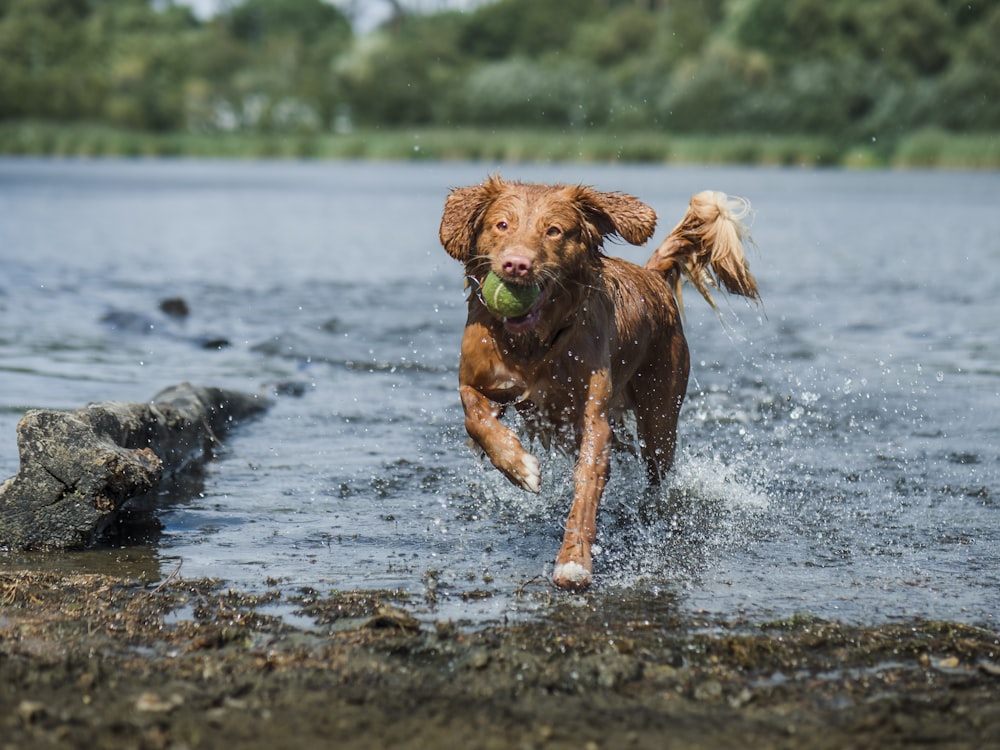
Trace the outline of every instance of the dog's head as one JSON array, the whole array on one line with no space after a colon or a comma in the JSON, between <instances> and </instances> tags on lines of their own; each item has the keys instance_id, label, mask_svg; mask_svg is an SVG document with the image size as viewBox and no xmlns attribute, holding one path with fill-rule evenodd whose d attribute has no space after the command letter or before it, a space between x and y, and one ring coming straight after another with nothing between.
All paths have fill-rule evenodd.
<instances>
[{"instance_id":1,"label":"dog's head","mask_svg":"<svg viewBox=\"0 0 1000 750\"><path fill-rule=\"evenodd\" d=\"M505 181L495 175L479 185L455 189L447 198L440 228L440 239L447 253L466 264L466 271L473 283L480 283L491 270L507 283L540 286L542 292L535 306L523 320L506 322L510 330L529 330L539 321L541 308L562 296L578 294L577 286L589 284L598 271L604 238L615 234L631 244L640 245L650 237L655 229L656 215L653 209L632 196L620 193L600 192L586 186L529 184Z\"/></svg>"}]
</instances>

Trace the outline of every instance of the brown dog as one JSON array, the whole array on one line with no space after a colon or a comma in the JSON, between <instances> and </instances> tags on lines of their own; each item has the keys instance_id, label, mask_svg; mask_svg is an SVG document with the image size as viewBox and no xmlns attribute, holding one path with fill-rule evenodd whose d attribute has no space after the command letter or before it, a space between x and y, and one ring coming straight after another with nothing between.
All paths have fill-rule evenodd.
<instances>
[{"instance_id":1,"label":"brown dog","mask_svg":"<svg viewBox=\"0 0 1000 750\"><path fill-rule=\"evenodd\" d=\"M592 582L591 546L595 538L597 508L608 476L612 429L626 410L634 413L638 442L651 481L656 482L671 468L675 452L677 420L688 382L689 356L679 313L680 285L687 277L714 307L706 284L719 285L731 292L759 301L756 283L747 266L742 244L749 238L733 205L746 209L746 202L735 204L723 194L705 191L693 197L688 212L643 267L603 254L603 238L614 234L635 245L643 244L655 231L656 212L633 196L598 191L582 186L526 184L491 177L480 185L456 189L448 196L440 228L440 239L448 254L464 263L471 287L458 376L467 432L500 471L515 484L536 494L540 488L539 462L499 419L511 404L522 415L530 438L575 452L574 496L553 578L564 589L583 589ZM491 270L507 283L539 286L542 293L525 314L509 320L489 311L478 291Z\"/></svg>"}]
</instances>

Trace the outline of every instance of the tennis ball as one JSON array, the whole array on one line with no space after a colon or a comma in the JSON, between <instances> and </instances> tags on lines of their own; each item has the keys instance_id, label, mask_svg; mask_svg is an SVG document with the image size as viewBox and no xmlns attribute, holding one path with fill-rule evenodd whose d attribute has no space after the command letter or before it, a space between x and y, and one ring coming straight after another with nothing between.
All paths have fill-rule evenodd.
<instances>
[{"instance_id":1,"label":"tennis ball","mask_svg":"<svg viewBox=\"0 0 1000 750\"><path fill-rule=\"evenodd\" d=\"M491 311L506 318L516 318L524 315L530 310L537 300L541 289L536 285L507 284L491 270L484 279L481 290L483 301Z\"/></svg>"}]
</instances>

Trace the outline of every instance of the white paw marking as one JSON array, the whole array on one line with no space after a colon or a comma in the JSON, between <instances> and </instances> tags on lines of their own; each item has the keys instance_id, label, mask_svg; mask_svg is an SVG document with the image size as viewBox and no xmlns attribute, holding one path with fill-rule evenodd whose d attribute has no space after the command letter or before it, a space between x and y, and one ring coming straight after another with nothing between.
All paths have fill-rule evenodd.
<instances>
[{"instance_id":1,"label":"white paw marking","mask_svg":"<svg viewBox=\"0 0 1000 750\"><path fill-rule=\"evenodd\" d=\"M537 458L530 454L525 453L522 457L522 479L521 483L524 488L537 494L540 490L540 483L541 479L540 472L540 464Z\"/></svg>"},{"instance_id":2,"label":"white paw marking","mask_svg":"<svg viewBox=\"0 0 1000 750\"><path fill-rule=\"evenodd\" d=\"M561 585L568 584L589 584L591 580L591 572L578 562L569 562L556 565L553 577L556 582Z\"/></svg>"}]
</instances>

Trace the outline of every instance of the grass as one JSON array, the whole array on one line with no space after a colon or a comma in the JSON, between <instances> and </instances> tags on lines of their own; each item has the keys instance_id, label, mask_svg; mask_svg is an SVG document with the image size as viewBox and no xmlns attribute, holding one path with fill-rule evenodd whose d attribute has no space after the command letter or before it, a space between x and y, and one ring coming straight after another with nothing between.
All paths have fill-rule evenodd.
<instances>
[{"instance_id":1,"label":"grass","mask_svg":"<svg viewBox=\"0 0 1000 750\"><path fill-rule=\"evenodd\" d=\"M823 136L777 136L742 134L710 136L680 135L649 131L568 131L422 128L358 130L348 134L144 133L91 124L62 124L46 122L0 122L0 154L73 157L180 157L397 160L466 160L496 162L606 162L684 164L738 164L776 166L807 166L987 169L1000 169L1000 134L957 134L936 130L921 131L898 138L892 143L850 143Z\"/></svg>"},{"instance_id":2,"label":"grass","mask_svg":"<svg viewBox=\"0 0 1000 750\"><path fill-rule=\"evenodd\" d=\"M971 134L960 137L938 130L923 130L903 138L893 155L893 166L970 169L1000 169L1000 134Z\"/></svg>"}]
</instances>

